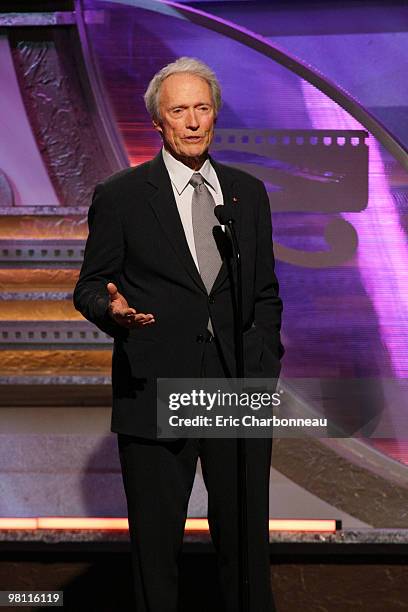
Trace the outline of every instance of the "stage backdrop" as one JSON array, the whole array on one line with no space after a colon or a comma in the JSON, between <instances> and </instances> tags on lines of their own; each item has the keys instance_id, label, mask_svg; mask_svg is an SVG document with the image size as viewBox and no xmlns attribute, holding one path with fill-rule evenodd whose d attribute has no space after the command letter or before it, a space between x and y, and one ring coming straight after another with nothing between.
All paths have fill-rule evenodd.
<instances>
[{"instance_id":1,"label":"stage backdrop","mask_svg":"<svg viewBox=\"0 0 408 612\"><path fill-rule=\"evenodd\" d=\"M141 98L151 76L163 65L182 55L198 57L213 67L222 84L224 103L218 119L212 154L215 159L247 171L264 181L269 195L274 232L276 263L284 303L283 340L286 350L281 376L291 378L322 378L337 381L369 378L376 401L366 408L373 433L381 422L388 422L387 438L373 437L360 442L363 454L377 448L386 462L388 455L408 464L407 432L398 427L400 407L388 399L382 381L404 379L408 373L408 311L407 178L402 147L352 97L313 69L263 40L225 22L157 2L83 0L71 11L49 23L44 13L37 23L10 22L0 33L1 128L0 155L0 249L2 381L10 389L5 404L48 405L50 458L60 455L61 443L69 458L73 437L52 438L65 418L71 433L107 427L107 416L96 408L106 402L109 385L111 340L87 323L73 308L71 300L87 234L86 213L95 184L126 165L137 165L155 155L161 146ZM80 442L75 442L78 464L72 466L70 485L75 488L75 471L84 468L82 492L99 491L113 443L96 439L83 455ZM352 46L336 47L339 58L344 51L344 75L361 69L360 80L371 77L376 68L358 62L366 39L355 39ZM24 425L14 411L8 418L2 410L3 433L21 435L3 445L5 461L11 446L35 429L36 411L28 413ZM88 513L123 513L123 504L114 506L120 486L117 464L111 471L111 497L91 497ZM2 507L3 514L25 511L21 500ZM51 412L58 403L65 404L58 390L63 389L72 411ZM44 461L43 436L32 442ZM309 39L308 50L321 48L321 40ZM39 501L30 506L33 512L46 512ZM303 44L292 45L300 61ZM82 403L88 404L88 413L75 412ZM30 477L25 473L19 485L23 490ZM387 50L399 61L396 48L387 46ZM86 467L94 475L87 480ZM61 513L69 511L61 501Z\"/></svg>"}]
</instances>

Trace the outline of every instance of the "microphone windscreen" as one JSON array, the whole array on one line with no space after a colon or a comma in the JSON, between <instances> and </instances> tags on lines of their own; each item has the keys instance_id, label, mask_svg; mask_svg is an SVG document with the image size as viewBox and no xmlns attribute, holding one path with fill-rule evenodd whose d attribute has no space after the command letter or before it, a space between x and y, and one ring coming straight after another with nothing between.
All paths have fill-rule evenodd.
<instances>
[{"instance_id":1,"label":"microphone windscreen","mask_svg":"<svg viewBox=\"0 0 408 612\"><path fill-rule=\"evenodd\" d=\"M230 220L234 220L234 216L233 214L232 207L227 205L217 205L214 209L214 213L217 219L221 225L227 225Z\"/></svg>"}]
</instances>

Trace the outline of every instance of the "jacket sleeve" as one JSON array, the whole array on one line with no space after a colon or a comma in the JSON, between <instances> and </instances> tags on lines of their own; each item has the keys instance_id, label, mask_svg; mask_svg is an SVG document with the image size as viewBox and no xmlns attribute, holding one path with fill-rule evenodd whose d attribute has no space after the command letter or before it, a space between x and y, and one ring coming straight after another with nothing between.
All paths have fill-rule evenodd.
<instances>
[{"instance_id":1,"label":"jacket sleeve","mask_svg":"<svg viewBox=\"0 0 408 612\"><path fill-rule=\"evenodd\" d=\"M260 190L259 207L257 227L257 242L254 321L256 326L263 331L266 344L280 360L284 353L284 348L281 342L280 335L282 311L282 301L279 296L279 286L275 271L275 263L273 249L271 215L268 196L264 184L259 182Z\"/></svg>"},{"instance_id":2,"label":"jacket sleeve","mask_svg":"<svg viewBox=\"0 0 408 612\"><path fill-rule=\"evenodd\" d=\"M109 297L106 286L108 282L118 283L118 278L122 267L124 252L124 243L123 232L120 219L113 203L109 198L102 185L97 185L88 214L89 235L86 243L83 262L78 281L75 287L73 295L74 306L86 318L104 332L113 337L125 335L127 331L115 322L108 313Z\"/></svg>"}]
</instances>

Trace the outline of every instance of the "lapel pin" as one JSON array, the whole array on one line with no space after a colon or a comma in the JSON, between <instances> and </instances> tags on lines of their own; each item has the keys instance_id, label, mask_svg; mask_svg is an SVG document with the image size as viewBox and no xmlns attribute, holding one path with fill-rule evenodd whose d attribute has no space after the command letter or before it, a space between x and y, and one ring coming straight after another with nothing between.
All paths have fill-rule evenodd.
<instances>
[{"instance_id":1,"label":"lapel pin","mask_svg":"<svg viewBox=\"0 0 408 612\"><path fill-rule=\"evenodd\" d=\"M238 198L234 196L233 196L232 200L235 204L236 203L238 202Z\"/></svg>"}]
</instances>

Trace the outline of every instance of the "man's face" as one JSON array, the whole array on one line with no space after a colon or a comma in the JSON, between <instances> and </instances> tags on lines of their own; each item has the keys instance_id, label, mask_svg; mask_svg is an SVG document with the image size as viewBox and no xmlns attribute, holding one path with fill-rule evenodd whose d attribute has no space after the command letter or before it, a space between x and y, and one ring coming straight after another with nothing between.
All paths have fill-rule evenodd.
<instances>
[{"instance_id":1,"label":"man's face","mask_svg":"<svg viewBox=\"0 0 408 612\"><path fill-rule=\"evenodd\" d=\"M154 122L154 128L162 134L165 148L175 157L192 168L199 168L204 160L213 137L215 120L215 111L209 84L203 78L187 73L179 73L168 76L161 85L159 97L160 122Z\"/></svg>"}]
</instances>

